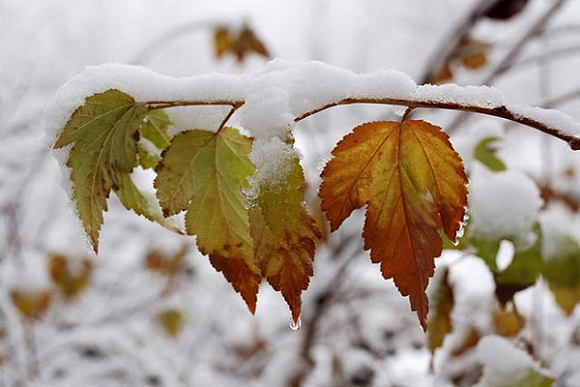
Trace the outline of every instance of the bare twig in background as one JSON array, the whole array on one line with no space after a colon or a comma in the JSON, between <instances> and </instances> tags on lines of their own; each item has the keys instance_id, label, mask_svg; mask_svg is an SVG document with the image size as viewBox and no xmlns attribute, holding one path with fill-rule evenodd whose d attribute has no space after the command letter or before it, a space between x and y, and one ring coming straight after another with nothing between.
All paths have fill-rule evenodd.
<instances>
[{"instance_id":1,"label":"bare twig in background","mask_svg":"<svg viewBox=\"0 0 580 387\"><path fill-rule=\"evenodd\" d=\"M551 6L547 8L543 15L538 18L535 22L530 25L526 31L522 34L518 40L513 43L512 48L505 53L501 60L498 61L487 70L487 75L477 83L483 85L491 85L499 75L501 75L503 69L515 60L525 46L535 35L539 30L543 28L546 24L556 13L565 2L565 0L554 0ZM449 133L453 133L461 123L465 121L465 113L459 113L450 124L446 125L446 131Z\"/></svg>"},{"instance_id":2,"label":"bare twig in background","mask_svg":"<svg viewBox=\"0 0 580 387\"><path fill-rule=\"evenodd\" d=\"M470 11L466 13L464 17L447 35L440 43L427 62L428 67L420 78L419 84L425 84L430 82L436 77L440 70L444 65L449 60L460 45L461 41L469 35L473 27L476 23L485 13L489 9L500 0L481 0L474 5Z\"/></svg>"}]
</instances>

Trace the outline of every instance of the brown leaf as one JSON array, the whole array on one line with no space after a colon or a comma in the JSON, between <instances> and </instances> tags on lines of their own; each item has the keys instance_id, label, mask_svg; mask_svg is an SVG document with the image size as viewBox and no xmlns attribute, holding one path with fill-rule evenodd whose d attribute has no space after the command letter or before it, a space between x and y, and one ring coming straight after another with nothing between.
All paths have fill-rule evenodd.
<instances>
[{"instance_id":1,"label":"brown leaf","mask_svg":"<svg viewBox=\"0 0 580 387\"><path fill-rule=\"evenodd\" d=\"M19 289L11 291L11 295L12 303L23 317L33 320L39 320L46 312L50 306L51 302L51 295L48 290L42 291L34 291L18 290Z\"/></svg>"},{"instance_id":2,"label":"brown leaf","mask_svg":"<svg viewBox=\"0 0 580 387\"><path fill-rule=\"evenodd\" d=\"M467 201L467 180L460 157L453 149L446 134L439 128L423 121L406 121L401 122L374 122L361 125L339 142L332 153L334 157L327 164L321 175L323 180L319 194L323 200L322 207L331 223L331 231L336 230L347 217L356 209L367 205L366 218L363 233L365 250L371 249L371 262L381 264L381 271L385 279L393 278L402 295L410 296L411 306L417 313L422 326L426 329L428 302L425 290L434 270L434 258L441 254L442 242L437 230L442 229L450 240L454 240L463 218Z\"/></svg>"},{"instance_id":3,"label":"brown leaf","mask_svg":"<svg viewBox=\"0 0 580 387\"><path fill-rule=\"evenodd\" d=\"M78 268L75 271L70 268L68 259L64 256L59 254L54 254L49 257L49 272L52 280L65 300L70 301L82 293L88 286L92 272L93 266L92 261L87 258L82 259Z\"/></svg>"},{"instance_id":4,"label":"brown leaf","mask_svg":"<svg viewBox=\"0 0 580 387\"><path fill-rule=\"evenodd\" d=\"M443 272L439 277L439 281L435 284L432 301L434 305L429 315L427 335L428 333L428 346L432 354L434 353L437 348L441 347L447 334L451 332L453 328L451 317L451 313L454 306L454 298L453 289L449 282L449 269L445 267Z\"/></svg>"}]
</instances>

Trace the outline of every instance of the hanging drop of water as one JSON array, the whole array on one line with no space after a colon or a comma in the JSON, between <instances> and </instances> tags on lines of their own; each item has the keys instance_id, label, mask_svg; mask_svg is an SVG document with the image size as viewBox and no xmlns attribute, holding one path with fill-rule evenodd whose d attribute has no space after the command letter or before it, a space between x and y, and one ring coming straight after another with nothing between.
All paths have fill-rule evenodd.
<instances>
[{"instance_id":1,"label":"hanging drop of water","mask_svg":"<svg viewBox=\"0 0 580 387\"><path fill-rule=\"evenodd\" d=\"M300 316L296 322L295 322L291 318L290 326L289 326L291 330L296 331L298 331L301 327L301 321Z\"/></svg>"}]
</instances>

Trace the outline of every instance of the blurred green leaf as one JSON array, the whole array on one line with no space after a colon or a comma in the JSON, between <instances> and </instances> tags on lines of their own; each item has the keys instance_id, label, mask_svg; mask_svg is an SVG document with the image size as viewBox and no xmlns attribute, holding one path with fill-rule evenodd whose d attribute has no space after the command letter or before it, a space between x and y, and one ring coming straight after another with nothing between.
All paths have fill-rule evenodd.
<instances>
[{"instance_id":1,"label":"blurred green leaf","mask_svg":"<svg viewBox=\"0 0 580 387\"><path fill-rule=\"evenodd\" d=\"M506 167L505 163L497 157L496 153L496 149L492 144L496 142L501 139L497 137L486 137L480 141L474 150L474 158L480 162L484 165L489 169L495 172L505 171Z\"/></svg>"}]
</instances>

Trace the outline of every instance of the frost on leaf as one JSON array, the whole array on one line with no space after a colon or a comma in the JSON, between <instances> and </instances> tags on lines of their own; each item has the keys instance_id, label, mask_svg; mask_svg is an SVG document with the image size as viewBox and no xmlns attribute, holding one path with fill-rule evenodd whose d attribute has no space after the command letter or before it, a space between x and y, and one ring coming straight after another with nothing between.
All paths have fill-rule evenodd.
<instances>
[{"instance_id":1,"label":"frost on leaf","mask_svg":"<svg viewBox=\"0 0 580 387\"><path fill-rule=\"evenodd\" d=\"M190 235L196 235L198 247L201 252L209 255L212 265L230 281L235 290L241 294L253 314L255 310L258 288L261 278L259 269L254 258L247 211L248 203L243 191L248 188L247 178L254 173L254 167L249 158L253 141L231 128L225 128L217 133L203 130L192 130L177 135L163 154L163 158L156 170L158 174L155 183L158 198L165 215L173 215L185 210L186 231Z\"/></svg>"},{"instance_id":2,"label":"frost on leaf","mask_svg":"<svg viewBox=\"0 0 580 387\"><path fill-rule=\"evenodd\" d=\"M280 291L290 308L294 322L297 322L301 311L301 292L307 289L309 282L309 277L313 275L312 265L316 246L316 240L322 236L314 220L307 212L304 205L305 178L298 157L294 157L290 162L285 181L273 185L266 180L261 181L258 195L249 211L251 236L254 242L254 256L261 268L262 276L268 280L275 290Z\"/></svg>"},{"instance_id":3,"label":"frost on leaf","mask_svg":"<svg viewBox=\"0 0 580 387\"><path fill-rule=\"evenodd\" d=\"M410 296L411 308L415 310L424 329L427 325L428 300L425 292L428 282L434 271L434 259L442 253L442 242L437 230L442 229L450 240L454 240L463 220L467 198L466 177L460 157L453 149L446 135L437 127L423 121L406 121L400 122L372 122L356 127L353 132L341 140L332 152L333 157L326 166L321 175L323 181L318 195L323 199L322 208L326 213L333 231L356 209L367 205L366 218L363 233L366 250L370 249L372 262L381 264L381 271L385 279L393 278L396 285L404 296Z\"/></svg>"}]
</instances>

